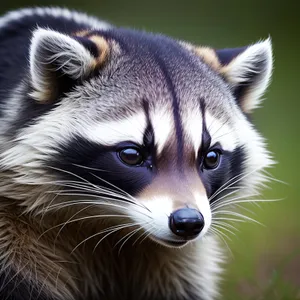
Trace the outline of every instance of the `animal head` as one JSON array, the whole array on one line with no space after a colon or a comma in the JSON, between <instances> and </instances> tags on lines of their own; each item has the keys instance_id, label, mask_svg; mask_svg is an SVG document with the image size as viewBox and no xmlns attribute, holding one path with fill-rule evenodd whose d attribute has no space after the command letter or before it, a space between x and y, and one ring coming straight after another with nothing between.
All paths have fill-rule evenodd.
<instances>
[{"instance_id":1,"label":"animal head","mask_svg":"<svg viewBox=\"0 0 300 300\"><path fill-rule=\"evenodd\" d=\"M42 207L44 212L56 208L61 213L66 213L67 209L94 205L85 211L99 215L99 211L108 219L129 224L155 241L166 246L180 247L207 234L210 230L215 214L223 207L233 203L230 199L254 195L264 179L262 170L273 163L260 134L256 131L250 120L251 111L257 107L268 85L272 70L272 58L271 43L270 39L242 48L217 50L207 47L199 47L163 36L128 30L112 28L104 31L88 31L76 32L68 35L47 29L38 29L33 33L29 54L28 75L15 93L11 95L8 105L5 130L1 135L2 144L0 156L1 176L1 194L20 202L25 211L32 212ZM54 198L51 192L56 188L60 191Z\"/></svg>"}]
</instances>

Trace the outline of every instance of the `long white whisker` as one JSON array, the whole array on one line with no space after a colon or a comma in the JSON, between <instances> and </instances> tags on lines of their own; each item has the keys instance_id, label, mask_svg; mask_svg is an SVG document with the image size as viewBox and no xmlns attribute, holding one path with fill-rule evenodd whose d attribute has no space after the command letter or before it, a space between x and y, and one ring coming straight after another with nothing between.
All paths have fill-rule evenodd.
<instances>
[{"instance_id":1,"label":"long white whisker","mask_svg":"<svg viewBox=\"0 0 300 300\"><path fill-rule=\"evenodd\" d=\"M123 226L119 227L116 229L107 233L107 234L98 241L93 250L93 252L94 252L100 243L107 237L113 233L119 230L120 230L134 226L141 226L145 224L146 223L137 223L136 222L132 223L126 224L126 226Z\"/></svg>"},{"instance_id":2,"label":"long white whisker","mask_svg":"<svg viewBox=\"0 0 300 300\"><path fill-rule=\"evenodd\" d=\"M153 227L149 229L147 229L149 230L145 232L147 233L145 236L140 242L139 244L143 244L141 243L146 240L148 237L154 233L156 229Z\"/></svg>"},{"instance_id":3,"label":"long white whisker","mask_svg":"<svg viewBox=\"0 0 300 300\"><path fill-rule=\"evenodd\" d=\"M230 233L233 235L235 235L235 233L229 229L223 226L218 224L214 224L213 226L214 228L217 227Z\"/></svg>"},{"instance_id":4,"label":"long white whisker","mask_svg":"<svg viewBox=\"0 0 300 300\"><path fill-rule=\"evenodd\" d=\"M233 191L219 198L211 204L212 207L217 206L220 202L224 203L226 201L233 201L239 199L245 198L246 197L248 198L260 195L260 193L255 193L251 194L241 195L235 198L229 198L231 196L235 194L239 194L241 192L238 190L234 191ZM222 201L224 199L226 199L226 200Z\"/></svg>"},{"instance_id":5,"label":"long white whisker","mask_svg":"<svg viewBox=\"0 0 300 300\"><path fill-rule=\"evenodd\" d=\"M228 244L224 238L223 235L226 236L227 239L231 240L227 235L219 231L219 230L215 228L211 228L210 230L222 240L227 248L232 257L233 257L233 254Z\"/></svg>"},{"instance_id":6,"label":"long white whisker","mask_svg":"<svg viewBox=\"0 0 300 300\"><path fill-rule=\"evenodd\" d=\"M245 174L240 174L235 176L229 180L218 189L217 190L208 200L209 200L209 202L213 200L216 196L225 190L229 187L240 181L248 176L249 176L254 173L260 170L261 168L259 167Z\"/></svg>"},{"instance_id":7,"label":"long white whisker","mask_svg":"<svg viewBox=\"0 0 300 300\"><path fill-rule=\"evenodd\" d=\"M230 211L220 211L220 213L222 213L224 215L230 215L234 216L239 217L246 220L251 221L258 224L262 226L266 226L265 225L256 220L252 218L236 212Z\"/></svg>"},{"instance_id":8,"label":"long white whisker","mask_svg":"<svg viewBox=\"0 0 300 300\"><path fill-rule=\"evenodd\" d=\"M212 223L212 227L215 223L216 224L230 228L237 231L239 230L234 226L229 223L223 222L224 221L214 220Z\"/></svg>"},{"instance_id":9,"label":"long white whisker","mask_svg":"<svg viewBox=\"0 0 300 300\"><path fill-rule=\"evenodd\" d=\"M274 179L273 175L269 174L271 173L266 170L264 170L262 171L263 175L262 173L263 176L271 181L272 181L285 185L287 185L288 187L289 183L283 181L275 178Z\"/></svg>"},{"instance_id":10,"label":"long white whisker","mask_svg":"<svg viewBox=\"0 0 300 300\"><path fill-rule=\"evenodd\" d=\"M258 203L263 202L261 203L270 202L275 202L285 200L283 199L271 199L267 200L263 199L246 199L248 200L244 200L232 201L232 202L230 201L222 203L216 207L213 208L213 211L220 209L220 208L225 206L229 206L242 203Z\"/></svg>"},{"instance_id":11,"label":"long white whisker","mask_svg":"<svg viewBox=\"0 0 300 300\"><path fill-rule=\"evenodd\" d=\"M240 222L243 223L247 221L244 220L232 218L222 217L214 217L212 222L214 223L215 219L216 221L221 220L236 222Z\"/></svg>"},{"instance_id":12,"label":"long white whisker","mask_svg":"<svg viewBox=\"0 0 300 300\"><path fill-rule=\"evenodd\" d=\"M65 195L69 196L74 196L72 197L79 196L85 197L88 198L83 200L81 199L70 200L62 203L66 204L71 204L69 205L78 204L84 204L88 203L93 202L96 204L108 204L109 202L116 202L126 203L128 201L119 199L107 197L100 197L95 195L91 195L76 193L72 193L68 194ZM57 207L61 208L60 207L64 208L65 207L61 205L63 204L61 203L56 203L52 205L48 207L47 206L47 210L55 209ZM129 203L138 206L136 207L141 207L135 203L129 202ZM119 205L118 206L118 207L122 208L126 206L123 206ZM90 197L90 199L94 198L98 200L89 200ZM114 207L115 206L118 204L114 203ZM144 209L143 207L140 208Z\"/></svg>"},{"instance_id":13,"label":"long white whisker","mask_svg":"<svg viewBox=\"0 0 300 300\"><path fill-rule=\"evenodd\" d=\"M141 226L140 228L134 229L124 241L121 245L118 252L118 255L120 255L122 247L124 246L127 241L139 231L143 229L142 228Z\"/></svg>"},{"instance_id":14,"label":"long white whisker","mask_svg":"<svg viewBox=\"0 0 300 300\"><path fill-rule=\"evenodd\" d=\"M58 171L68 174L75 177L76 178L80 179L83 182L85 182L91 185L95 188L99 188L100 187L90 182L84 178L78 175L73 173L66 170L60 169L61 168L49 167L51 168ZM99 177L92 173L91 174L91 175L104 182L109 185L113 187L117 190L121 192L126 194L129 197L135 202L136 202L136 199L128 193L118 187L107 181ZM146 206L145 209L149 210Z\"/></svg>"},{"instance_id":15,"label":"long white whisker","mask_svg":"<svg viewBox=\"0 0 300 300\"><path fill-rule=\"evenodd\" d=\"M38 238L39 240L45 233L49 232L49 231L64 225L65 227L65 225L69 224L86 220L96 218L105 218L109 217L120 218L129 218L129 217L125 215L120 215L112 214L110 215L92 215L86 216L79 218L70 220L67 224L66 223L66 222L61 223L54 226L44 231Z\"/></svg>"},{"instance_id":16,"label":"long white whisker","mask_svg":"<svg viewBox=\"0 0 300 300\"><path fill-rule=\"evenodd\" d=\"M120 209L122 211L126 210L128 211L132 211L134 207L128 207L123 205L123 206L112 202L117 201L117 200L108 198L109 202L99 201L86 200L78 199L62 203L58 203L47 208L47 211L62 209L70 206L88 204L92 204L101 208L102 207L112 207ZM144 212L139 210L135 210L135 212L143 215L151 219L151 216L150 216ZM124 201L118 200L122 202Z\"/></svg>"},{"instance_id":17,"label":"long white whisker","mask_svg":"<svg viewBox=\"0 0 300 300\"><path fill-rule=\"evenodd\" d=\"M137 225L136 223L126 223L128 224L124 224L112 226L94 234L88 237L76 245L76 247L72 250L71 254L81 245L87 241L95 237L104 233L108 232L109 234L105 235L99 242L98 241L93 250L93 252L94 252L100 242L106 237L110 234L115 232L122 229L132 226Z\"/></svg>"},{"instance_id":18,"label":"long white whisker","mask_svg":"<svg viewBox=\"0 0 300 300\"><path fill-rule=\"evenodd\" d=\"M70 222L75 216L80 214L83 211L91 207L92 206L94 206L94 204L90 204L90 205L84 207L75 213L66 221L64 225L62 225L57 234L54 241L54 245L56 245L56 242L59 235L62 231L65 226L70 223Z\"/></svg>"},{"instance_id":19,"label":"long white whisker","mask_svg":"<svg viewBox=\"0 0 300 300\"><path fill-rule=\"evenodd\" d=\"M107 184L108 184L120 191L124 192L124 193L135 201L136 201L136 199L128 193L118 187L107 181L98 176L94 175L96 174L91 173L91 175ZM151 212L150 209L142 204L143 207L150 212Z\"/></svg>"},{"instance_id":20,"label":"long white whisker","mask_svg":"<svg viewBox=\"0 0 300 300\"><path fill-rule=\"evenodd\" d=\"M252 197L259 195L260 194L250 194L248 195L240 195L237 197L233 198L229 198L225 200L221 201L220 201L214 205L212 205L212 209L217 209L222 205L228 203L233 203L231 204L238 203L238 200L243 200L251 202L252 200L254 201L255 201L254 197L253 200ZM251 199L244 199L246 198L251 198Z\"/></svg>"}]
</instances>

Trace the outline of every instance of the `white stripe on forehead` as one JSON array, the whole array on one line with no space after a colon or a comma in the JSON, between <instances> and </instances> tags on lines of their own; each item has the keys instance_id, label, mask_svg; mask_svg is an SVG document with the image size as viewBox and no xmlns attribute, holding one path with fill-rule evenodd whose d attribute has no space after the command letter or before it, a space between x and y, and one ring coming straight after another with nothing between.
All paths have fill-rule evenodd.
<instances>
[{"instance_id":1,"label":"white stripe on forehead","mask_svg":"<svg viewBox=\"0 0 300 300\"><path fill-rule=\"evenodd\" d=\"M229 127L229 124L222 120L218 119L210 114L207 110L205 113L205 119L206 127L208 132L211 137L211 145L213 145L217 143L220 143L222 148L223 149L227 151L233 151L238 145L238 138L235 132L235 130L234 126Z\"/></svg>"},{"instance_id":2,"label":"white stripe on forehead","mask_svg":"<svg viewBox=\"0 0 300 300\"><path fill-rule=\"evenodd\" d=\"M222 149L229 151L233 151L237 147L238 143L238 139L234 131L234 127L230 127L227 123L215 117L207 111L205 113L205 122L207 130L211 137L211 146L217 143L221 144ZM191 110L186 110L182 117L182 121L185 138L188 143L192 143L196 155L196 157L201 147L203 126L203 117L200 110L195 109Z\"/></svg>"},{"instance_id":3,"label":"white stripe on forehead","mask_svg":"<svg viewBox=\"0 0 300 300\"><path fill-rule=\"evenodd\" d=\"M202 135L202 129L203 123L202 116L200 110L200 109L195 108L197 109L189 110L185 110L182 117L182 122L185 139L186 139L188 143L192 143L196 155L196 157L201 145Z\"/></svg>"},{"instance_id":4,"label":"white stripe on forehead","mask_svg":"<svg viewBox=\"0 0 300 300\"><path fill-rule=\"evenodd\" d=\"M157 108L152 111L150 111L150 121L153 127L155 144L157 148L157 154L160 154L170 139L173 132L173 135L175 135L174 126L174 121L172 111L169 107L160 107L158 110Z\"/></svg>"},{"instance_id":5,"label":"white stripe on forehead","mask_svg":"<svg viewBox=\"0 0 300 300\"><path fill-rule=\"evenodd\" d=\"M147 124L146 116L144 112L140 112L126 118L114 121L102 122L97 124L93 124L83 128L81 134L89 140L103 145L112 145L117 144L121 142L127 141L131 141L140 145L144 144L143 143L144 134Z\"/></svg>"}]
</instances>

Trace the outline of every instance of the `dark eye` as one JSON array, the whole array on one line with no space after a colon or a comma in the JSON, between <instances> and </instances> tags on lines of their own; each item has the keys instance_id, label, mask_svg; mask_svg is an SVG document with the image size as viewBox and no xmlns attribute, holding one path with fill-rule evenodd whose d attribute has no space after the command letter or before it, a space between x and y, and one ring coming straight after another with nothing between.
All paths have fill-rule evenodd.
<instances>
[{"instance_id":1,"label":"dark eye","mask_svg":"<svg viewBox=\"0 0 300 300\"><path fill-rule=\"evenodd\" d=\"M215 150L211 150L213 151L209 151L204 158L203 164L206 169L214 169L218 167L220 160L220 152Z\"/></svg>"},{"instance_id":2,"label":"dark eye","mask_svg":"<svg viewBox=\"0 0 300 300\"><path fill-rule=\"evenodd\" d=\"M123 162L128 165L133 166L137 166L142 164L143 160L143 156L139 150L135 148L128 148L124 149L119 152L119 156L122 161Z\"/></svg>"}]
</instances>

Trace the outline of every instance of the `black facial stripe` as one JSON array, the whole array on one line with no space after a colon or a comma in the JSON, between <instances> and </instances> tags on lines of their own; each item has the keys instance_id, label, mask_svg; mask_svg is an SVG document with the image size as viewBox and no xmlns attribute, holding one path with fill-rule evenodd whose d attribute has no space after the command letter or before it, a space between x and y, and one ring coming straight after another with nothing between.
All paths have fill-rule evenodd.
<instances>
[{"instance_id":1,"label":"black facial stripe","mask_svg":"<svg viewBox=\"0 0 300 300\"><path fill-rule=\"evenodd\" d=\"M205 114L205 104L203 99L200 99L200 107L202 118L202 137L200 155L202 155L203 156L208 150L211 145L211 137L209 133L206 125Z\"/></svg>"},{"instance_id":2,"label":"black facial stripe","mask_svg":"<svg viewBox=\"0 0 300 300\"><path fill-rule=\"evenodd\" d=\"M156 58L157 63L161 70L167 83L168 89L172 96L172 104L174 120L176 136L177 138L177 164L179 172L183 171L184 150L184 146L183 133L182 126L179 109L179 101L177 95L175 91L175 88L166 66L162 59L157 55L155 55L155 60Z\"/></svg>"},{"instance_id":3,"label":"black facial stripe","mask_svg":"<svg viewBox=\"0 0 300 300\"><path fill-rule=\"evenodd\" d=\"M215 198L212 199L211 203L212 203L225 194L233 191L234 186L240 185L240 181L237 181L243 174L245 170L243 161L244 162L246 155L243 147L237 147L233 152L223 150L219 167L213 170L200 170L200 176L207 192L208 198L212 196L218 189L232 179L229 183L231 185L229 190L225 190L225 192L221 193ZM235 184L233 184L235 180L237 180ZM234 177L237 179L233 179Z\"/></svg>"},{"instance_id":4,"label":"black facial stripe","mask_svg":"<svg viewBox=\"0 0 300 300\"><path fill-rule=\"evenodd\" d=\"M154 147L155 142L154 141L154 132L153 127L150 120L149 111L149 103L145 101L143 101L143 105L145 116L146 116L147 124L144 134L143 139L143 145L149 148L153 149Z\"/></svg>"},{"instance_id":5,"label":"black facial stripe","mask_svg":"<svg viewBox=\"0 0 300 300\"><path fill-rule=\"evenodd\" d=\"M106 187L112 189L114 184L117 188L119 188L132 195L134 195L140 191L151 182L155 172L144 166L139 167L129 166L121 162L117 152L117 148L115 147L104 146L87 140L79 135L66 145L60 145L59 155L55 156L50 164L54 169L61 169L76 175L72 176L64 172L57 171L58 175L64 178L68 178L71 180L81 180L75 176L79 176L91 183L96 185Z\"/></svg>"}]
</instances>

